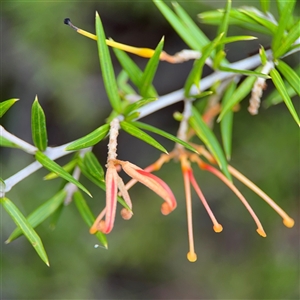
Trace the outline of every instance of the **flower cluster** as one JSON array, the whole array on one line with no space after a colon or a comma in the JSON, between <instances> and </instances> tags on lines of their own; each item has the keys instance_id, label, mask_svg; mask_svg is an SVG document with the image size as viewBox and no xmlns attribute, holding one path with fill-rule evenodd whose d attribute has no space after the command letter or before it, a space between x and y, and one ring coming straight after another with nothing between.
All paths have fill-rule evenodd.
<instances>
[{"instance_id":1,"label":"flower cluster","mask_svg":"<svg viewBox=\"0 0 300 300\"><path fill-rule=\"evenodd\" d=\"M158 177L151 173L160 169L163 164L173 159L180 161L182 171L185 191L189 248L187 257L190 262L195 262L197 258L194 247L191 187L192 186L202 203L213 223L213 229L216 233L220 233L223 229L222 225L218 222L204 196L194 176L191 163L196 163L200 169L211 172L228 186L237 196L246 208L252 217L257 227L256 232L263 237L267 236L260 221L255 213L245 198L233 183L223 173L213 166L216 162L212 155L202 146L191 144L198 152L198 154L192 153L180 147L176 147L169 155L164 154L154 163L143 170L137 166L127 161L123 161L116 159L116 150L119 125L118 119L114 119L111 123L109 149L108 154L106 178L106 206L96 219L90 230L92 234L98 231L105 233L109 233L113 229L116 211L117 200L118 192L122 196L128 207L121 210L121 216L127 220L131 218L132 214L132 204L128 191L136 182L140 182L160 196L164 201L161 207L162 214L166 215L173 211L177 205L174 195L168 185ZM287 215L272 199L247 178L230 165L228 165L228 170L230 174L250 188L271 206L283 219L284 225L290 228L294 226L294 220ZM120 167L132 178L126 185L118 174ZM201 157L205 158L208 163L204 161Z\"/></svg>"},{"instance_id":2,"label":"flower cluster","mask_svg":"<svg viewBox=\"0 0 300 300\"><path fill-rule=\"evenodd\" d=\"M122 179L118 174L119 167L133 179L142 183L162 198L165 202L162 204L161 209L162 214L167 215L175 209L177 205L176 200L169 186L162 180L156 176L148 172L129 162L116 159L117 139L119 127L119 121L116 117L110 124L110 139L108 147L109 148L108 153L106 177L105 179L106 183L106 206L98 216L90 229L90 233L94 233L100 231L107 234L113 229L115 219L117 202L118 190L120 195L122 196L128 207L121 210L121 216L126 220L130 219L132 215L132 203L128 192L129 186L126 187ZM105 221L103 219L105 215Z\"/></svg>"}]
</instances>

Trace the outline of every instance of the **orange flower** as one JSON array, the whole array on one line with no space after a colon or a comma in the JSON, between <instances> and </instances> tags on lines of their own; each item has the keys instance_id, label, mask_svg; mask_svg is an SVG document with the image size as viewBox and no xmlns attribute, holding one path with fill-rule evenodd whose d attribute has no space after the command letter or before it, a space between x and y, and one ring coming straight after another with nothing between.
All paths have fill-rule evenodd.
<instances>
[{"instance_id":1,"label":"orange flower","mask_svg":"<svg viewBox=\"0 0 300 300\"><path fill-rule=\"evenodd\" d=\"M190 262L195 262L197 258L194 247L192 212L191 193L191 189L190 185L192 185L198 196L203 204L213 223L213 229L216 233L220 233L223 229L222 225L218 222L210 208L201 190L194 177L190 162L195 162L203 170L209 171L221 180L234 192L244 205L254 220L257 226L257 233L263 237L266 237L266 234L261 223L251 207L245 198L232 182L221 172L210 164L208 164L201 160L198 154L192 154L183 149L176 149L168 155L162 155L156 162L145 169L150 172L155 171L160 169L162 165L172 159L179 159L181 166L183 175L186 201L189 249L187 257ZM248 179L231 166L228 164L228 169L231 174L255 192L264 200L283 218L283 222L286 227L290 228L294 226L294 220L287 215L274 201ZM211 164L216 164L215 160L211 154L202 146L194 145L192 146L197 149L200 155L204 156ZM136 181L132 180L126 185L129 189Z\"/></svg>"},{"instance_id":2,"label":"orange flower","mask_svg":"<svg viewBox=\"0 0 300 300\"><path fill-rule=\"evenodd\" d=\"M108 162L106 176L106 207L99 215L90 229L90 233L94 234L98 231L108 234L113 228L115 219L118 190L128 206L129 206L130 210L123 208L120 215L126 220L130 219L132 215L132 210L131 212L132 205L130 197L128 193L128 187L124 186L123 180L119 176L117 170L117 166L121 166L125 173L135 180L140 182L156 193L158 195L165 201L162 205L161 210L162 214L167 215L175 209L177 205L176 200L169 186L162 180L156 176L150 173L127 161L123 161L115 159ZM103 219L105 215L105 221Z\"/></svg>"}]
</instances>

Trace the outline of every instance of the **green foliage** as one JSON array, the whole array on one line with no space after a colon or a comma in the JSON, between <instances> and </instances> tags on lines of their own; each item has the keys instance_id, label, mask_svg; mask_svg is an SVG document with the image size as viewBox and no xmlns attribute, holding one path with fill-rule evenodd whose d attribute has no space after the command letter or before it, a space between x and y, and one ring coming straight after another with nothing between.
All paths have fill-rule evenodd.
<instances>
[{"instance_id":1,"label":"green foliage","mask_svg":"<svg viewBox=\"0 0 300 300\"><path fill-rule=\"evenodd\" d=\"M19 99L14 98L12 99L11 99L4 101L0 103L0 117L2 117L7 111L15 102L19 100Z\"/></svg>"},{"instance_id":2,"label":"green foliage","mask_svg":"<svg viewBox=\"0 0 300 300\"><path fill-rule=\"evenodd\" d=\"M20 147L16 144L5 138L6 137L1 137L0 140L0 146L3 147L18 148L22 148Z\"/></svg>"},{"instance_id":3,"label":"green foliage","mask_svg":"<svg viewBox=\"0 0 300 300\"><path fill-rule=\"evenodd\" d=\"M155 50L154 54L150 59L147 64L144 72L141 79L140 86L140 92L142 97L153 97L157 95L155 94L149 94L149 90L151 91L152 82L158 66L160 55L162 51L164 43L164 38L162 38Z\"/></svg>"},{"instance_id":4,"label":"green foliage","mask_svg":"<svg viewBox=\"0 0 300 300\"><path fill-rule=\"evenodd\" d=\"M86 167L88 173L92 175L92 176L101 180L102 181L104 181L104 171L101 165L94 154L92 152L88 152L84 155L83 162L83 163Z\"/></svg>"},{"instance_id":5,"label":"green foliage","mask_svg":"<svg viewBox=\"0 0 300 300\"><path fill-rule=\"evenodd\" d=\"M278 91L277 89L274 89L266 98L264 102L264 106L267 108L273 105L279 104L279 103L283 102L283 99L281 95ZM284 84L286 88L286 90L290 98L291 98L297 95L295 89L291 86L289 84L286 79L285 81L284 79ZM300 65L296 66L294 71L298 77L296 78L299 78L300 76ZM278 68L279 70L280 72L280 68Z\"/></svg>"},{"instance_id":6,"label":"green foliage","mask_svg":"<svg viewBox=\"0 0 300 300\"><path fill-rule=\"evenodd\" d=\"M272 69L270 75L271 73L272 80L275 86L279 93L282 97L291 114L295 120L298 125L300 126L300 121L296 111L292 102L286 89L283 81L279 73L276 69Z\"/></svg>"},{"instance_id":7,"label":"green foliage","mask_svg":"<svg viewBox=\"0 0 300 300\"><path fill-rule=\"evenodd\" d=\"M232 180L227 165L227 161L221 147L214 134L203 120L201 116L195 108L193 108L193 115L189 120L190 123L192 127L195 131L197 135L203 142L210 151L216 160L219 166L228 179Z\"/></svg>"},{"instance_id":8,"label":"green foliage","mask_svg":"<svg viewBox=\"0 0 300 300\"><path fill-rule=\"evenodd\" d=\"M4 198L0 198L0 201L2 205L7 212L18 227L23 233L29 241L36 251L42 260L49 266L49 261L45 250L42 241L29 222L23 215L10 199L9 199L5 197Z\"/></svg>"},{"instance_id":9,"label":"green foliage","mask_svg":"<svg viewBox=\"0 0 300 300\"><path fill-rule=\"evenodd\" d=\"M114 48L114 52L116 56L124 70L127 74L129 78L138 89L141 95L143 73L140 69L133 61L124 51ZM153 85L150 85L147 92L151 95L157 95L157 93Z\"/></svg>"},{"instance_id":10,"label":"green foliage","mask_svg":"<svg viewBox=\"0 0 300 300\"><path fill-rule=\"evenodd\" d=\"M66 192L65 190L61 190L51 198L50 199L46 201L34 211L30 214L28 215L27 220L30 225L34 228L41 224L43 222L51 215L62 205L67 193ZM10 243L24 233L23 232L18 226L11 234L7 240L6 243Z\"/></svg>"},{"instance_id":11,"label":"green foliage","mask_svg":"<svg viewBox=\"0 0 300 300\"><path fill-rule=\"evenodd\" d=\"M166 149L163 146L150 136L135 126L131 123L124 121L123 120L120 124L122 129L131 135L147 143L161 151L165 153L168 153Z\"/></svg>"},{"instance_id":12,"label":"green foliage","mask_svg":"<svg viewBox=\"0 0 300 300\"><path fill-rule=\"evenodd\" d=\"M132 122L131 124L139 128L144 129L162 136L176 143L180 144L186 148L187 149L192 151L193 152L198 153L197 150L188 143L183 141L176 137L166 132L147 124L140 122L135 121L137 122Z\"/></svg>"},{"instance_id":13,"label":"green foliage","mask_svg":"<svg viewBox=\"0 0 300 300\"><path fill-rule=\"evenodd\" d=\"M233 110L229 110L224 116L220 123L221 132L224 151L228 160L230 160L231 156L232 142L232 138L233 118L234 114ZM230 100L233 94L236 89L236 84L233 80L225 91L222 101L222 106L225 107Z\"/></svg>"},{"instance_id":14,"label":"green foliage","mask_svg":"<svg viewBox=\"0 0 300 300\"><path fill-rule=\"evenodd\" d=\"M100 142L107 134L109 130L109 124L104 124L92 132L85 136L73 142L69 145L66 148L67 151L71 151L83 149L94 145Z\"/></svg>"},{"instance_id":15,"label":"green foliage","mask_svg":"<svg viewBox=\"0 0 300 300\"><path fill-rule=\"evenodd\" d=\"M204 65L207 59L218 44L218 42L222 39L223 35L223 33L220 34L220 35L216 37L213 41L203 48L201 58L195 62L195 63L187 79L184 87L185 93L185 97L189 97L189 93L192 85L195 84L197 87L200 94L200 78L201 78Z\"/></svg>"},{"instance_id":16,"label":"green foliage","mask_svg":"<svg viewBox=\"0 0 300 300\"><path fill-rule=\"evenodd\" d=\"M291 99L295 95L300 96L300 86L299 67L293 68L284 61L284 57L300 50L296 42L300 34L300 21L293 17L296 1L277 1L279 20L275 23L269 14L270 1L260 0L262 11L250 7L232 8L231 0L228 0L224 9L198 14L199 19L206 24L218 25L216 37L210 40L182 7L176 2L172 3L173 11L164 1L152 1L185 43L199 55L189 73L182 90L174 92L170 97L180 92L181 99L163 104L153 84L163 50L164 38L161 39L143 71L139 67L124 51L113 48L114 53L122 68L120 75L116 77L102 22L97 12L95 28L96 28L97 46L104 86L112 111L105 123L92 132L62 147L48 147L46 121L45 114L36 96L31 109L31 126L33 143L38 149L34 156L35 160L52 172L45 179L60 177L66 180L59 192L39 206L26 219L10 199L3 197L18 181L9 186L6 181L1 179L1 203L18 227L8 238L9 243L24 233L43 261L48 264L48 259L41 240L34 229L51 216L57 221L60 217L64 201L72 196L82 219L90 228L95 220L94 214L78 188L91 196L90 192L85 187L78 179L80 173L102 190L106 191L105 180L105 171L92 151L91 147L97 144L110 134L110 122L116 117L122 130L168 155L167 149L144 131L149 131L164 137L200 155L194 147L189 144L190 139L189 132L195 133L209 151L227 178L231 181L231 176L228 170L228 161L231 157L234 107L242 102L252 89L258 78L271 79L276 89L265 103L269 106L284 101L290 113L298 125L300 125L299 117ZM239 41L245 42L257 38L249 35L227 36L231 25L237 25L253 32L272 36L271 51L266 51L262 45L258 58L261 60L252 67L241 64L241 68L234 68L226 59L226 44ZM194 107L180 115L179 120L186 127L184 140L156 127L137 121L142 113L157 105L155 111L182 100ZM214 116L207 123L202 116L215 104L211 99L217 99L220 109L216 116L220 126L223 149L213 130ZM213 68L214 73L224 78L219 77L207 87L203 88L202 78L203 70L206 64ZM31 145L20 145L0 132L0 146L5 147L20 148L24 150ZM62 167L53 160L66 155L66 151L76 151L75 157ZM0 116L1 118L18 99L13 98L0 103ZM96 236L103 246L107 248L107 239L103 233L97 231ZM128 201L118 196L117 200L122 206L131 211ZM201 111L191 100L207 97L205 101L201 99ZM262 70L268 63L274 67L265 75ZM72 191L69 182L76 186ZM130 96L137 100L132 102ZM243 75L247 78L240 81ZM22 176L22 170L17 175ZM26 170L29 176L31 171Z\"/></svg>"},{"instance_id":17,"label":"green foliage","mask_svg":"<svg viewBox=\"0 0 300 300\"><path fill-rule=\"evenodd\" d=\"M32 136L33 141L35 146L41 151L42 151L46 150L48 141L47 137L46 120L44 112L38 101L37 95L32 106L31 120Z\"/></svg>"},{"instance_id":18,"label":"green foliage","mask_svg":"<svg viewBox=\"0 0 300 300\"><path fill-rule=\"evenodd\" d=\"M118 92L116 80L111 59L108 48L106 44L106 38L105 34L100 17L96 12L96 30L98 50L99 57L102 74L106 91L110 102L114 110L121 113L121 101Z\"/></svg>"},{"instance_id":19,"label":"green foliage","mask_svg":"<svg viewBox=\"0 0 300 300\"><path fill-rule=\"evenodd\" d=\"M153 1L153 2L176 31L178 34L189 47L194 50L201 50L203 46L205 46L209 41L202 31L196 26L192 20L186 13L179 5L178 3L174 3L174 8L178 15L177 15L162 1Z\"/></svg>"},{"instance_id":20,"label":"green foliage","mask_svg":"<svg viewBox=\"0 0 300 300\"><path fill-rule=\"evenodd\" d=\"M55 173L59 176L63 178L69 182L73 183L75 185L91 197L92 197L89 191L79 182L67 172L59 165L44 154L42 152L38 151L37 151L35 155L36 160L40 163L47 169Z\"/></svg>"},{"instance_id":21,"label":"green foliage","mask_svg":"<svg viewBox=\"0 0 300 300\"><path fill-rule=\"evenodd\" d=\"M250 76L244 80L238 87L233 94L229 101L226 102L226 105L224 105L218 119L218 121L221 121L225 114L230 110L237 104L243 100L250 91L256 79L255 77L250 77ZM262 68L263 67L259 67L256 71L260 71Z\"/></svg>"},{"instance_id":22,"label":"green foliage","mask_svg":"<svg viewBox=\"0 0 300 300\"><path fill-rule=\"evenodd\" d=\"M95 220L95 218L93 214L87 204L82 194L78 191L73 195L76 206L82 218L88 226L90 228ZM106 237L103 233L99 232L98 231L95 235L97 238L103 245L106 249L108 246L108 245Z\"/></svg>"}]
</instances>

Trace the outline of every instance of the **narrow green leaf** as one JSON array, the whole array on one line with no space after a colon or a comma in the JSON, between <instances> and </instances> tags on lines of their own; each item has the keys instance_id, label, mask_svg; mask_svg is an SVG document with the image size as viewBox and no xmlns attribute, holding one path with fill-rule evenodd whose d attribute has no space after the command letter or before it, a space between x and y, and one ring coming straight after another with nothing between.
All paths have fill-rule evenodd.
<instances>
[{"instance_id":1,"label":"narrow green leaf","mask_svg":"<svg viewBox=\"0 0 300 300\"><path fill-rule=\"evenodd\" d=\"M136 112L131 113L126 116L125 121L129 122L136 119L140 116L140 113L136 111Z\"/></svg>"},{"instance_id":2,"label":"narrow green leaf","mask_svg":"<svg viewBox=\"0 0 300 300\"><path fill-rule=\"evenodd\" d=\"M282 42L284 35L286 29L290 18L291 18L295 2L294 0L289 0L288 3L283 8L280 15L278 26L272 41L271 47L273 51L274 53L278 47L282 44Z\"/></svg>"},{"instance_id":3,"label":"narrow green leaf","mask_svg":"<svg viewBox=\"0 0 300 300\"><path fill-rule=\"evenodd\" d=\"M210 90L206 91L204 91L199 94L193 94L193 98L195 98L195 100L198 100L202 98L205 98L212 95L213 93L214 95L214 91Z\"/></svg>"},{"instance_id":4,"label":"narrow green leaf","mask_svg":"<svg viewBox=\"0 0 300 300\"><path fill-rule=\"evenodd\" d=\"M96 11L96 31L97 39L98 51L103 79L106 92L113 109L120 113L121 109L121 100L119 96L118 91L116 80L112 63L107 44L106 43L106 38L102 23L98 13Z\"/></svg>"},{"instance_id":5,"label":"narrow green leaf","mask_svg":"<svg viewBox=\"0 0 300 300\"><path fill-rule=\"evenodd\" d=\"M267 63L268 59L267 55L263 46L261 46L259 50L259 54L263 65L265 65Z\"/></svg>"},{"instance_id":6,"label":"narrow green leaf","mask_svg":"<svg viewBox=\"0 0 300 300\"><path fill-rule=\"evenodd\" d=\"M65 205L60 205L52 214L50 217L49 224L49 229L53 231L56 227L58 222L61 218L64 210L66 207Z\"/></svg>"},{"instance_id":7,"label":"narrow green leaf","mask_svg":"<svg viewBox=\"0 0 300 300\"><path fill-rule=\"evenodd\" d=\"M121 92L122 92L126 95L135 95L136 93L136 92L131 86L128 82L129 78L128 74L125 70L121 70L117 77L117 84L120 91Z\"/></svg>"},{"instance_id":8,"label":"narrow green leaf","mask_svg":"<svg viewBox=\"0 0 300 300\"><path fill-rule=\"evenodd\" d=\"M277 68L287 81L293 88L300 97L300 76L288 65L284 62L280 60L278 60L278 62L276 65Z\"/></svg>"},{"instance_id":9,"label":"narrow green leaf","mask_svg":"<svg viewBox=\"0 0 300 300\"><path fill-rule=\"evenodd\" d=\"M218 44L220 45L225 44L227 44L240 41L244 41L253 40L257 39L257 37L245 35L241 36L236 36L224 37L220 40Z\"/></svg>"},{"instance_id":10,"label":"narrow green leaf","mask_svg":"<svg viewBox=\"0 0 300 300\"><path fill-rule=\"evenodd\" d=\"M16 144L5 138L1 136L0 137L0 146L5 147L16 148L20 148L21 150L21 147L20 147Z\"/></svg>"},{"instance_id":11,"label":"narrow green leaf","mask_svg":"<svg viewBox=\"0 0 300 300\"><path fill-rule=\"evenodd\" d=\"M176 2L172 2L172 4L176 13L181 20L182 23L185 24L186 28L188 28L189 33L194 37L195 43L199 44L200 49L208 44L210 41L207 37L202 31L196 24L193 20L181 6Z\"/></svg>"},{"instance_id":12,"label":"narrow green leaf","mask_svg":"<svg viewBox=\"0 0 300 300\"><path fill-rule=\"evenodd\" d=\"M251 18L239 11L239 10L232 8L230 12L229 23L229 25L236 25L245 29L269 35L273 35L272 31L271 31L267 28L259 24ZM200 22L207 24L215 25L219 25L223 15L224 15L224 10L219 10L217 11L212 11L204 12L198 15Z\"/></svg>"},{"instance_id":13,"label":"narrow green leaf","mask_svg":"<svg viewBox=\"0 0 300 300\"><path fill-rule=\"evenodd\" d=\"M104 181L104 171L101 165L95 155L91 152L87 152L84 157L83 160L84 165L85 165L87 170L91 175L92 176L97 178L101 180L102 181Z\"/></svg>"},{"instance_id":14,"label":"narrow green leaf","mask_svg":"<svg viewBox=\"0 0 300 300\"><path fill-rule=\"evenodd\" d=\"M167 154L168 154L167 150L159 143L149 135L144 132L135 126L130 123L126 122L127 121L122 121L120 124L121 128L128 133L133 136L147 143L161 151Z\"/></svg>"},{"instance_id":15,"label":"narrow green leaf","mask_svg":"<svg viewBox=\"0 0 300 300\"><path fill-rule=\"evenodd\" d=\"M13 99L6 100L0 103L0 118L2 117L15 102L19 100L20 99L15 98L11 98Z\"/></svg>"},{"instance_id":16,"label":"narrow green leaf","mask_svg":"<svg viewBox=\"0 0 300 300\"><path fill-rule=\"evenodd\" d=\"M198 153L198 152L196 149L186 142L178 138L173 135L159 129L150 125L135 121L137 122L131 122L131 124L141 129L142 129L155 133L164 137L176 143L180 144L189 150L193 152Z\"/></svg>"},{"instance_id":17,"label":"narrow green leaf","mask_svg":"<svg viewBox=\"0 0 300 300\"><path fill-rule=\"evenodd\" d=\"M242 101L251 90L257 78L253 76L249 76L241 83L235 91L230 99L222 109L217 121L220 122L221 120L228 111L232 109L235 105ZM261 66L254 71L258 71L257 72L261 71L262 67Z\"/></svg>"},{"instance_id":18,"label":"narrow green leaf","mask_svg":"<svg viewBox=\"0 0 300 300\"><path fill-rule=\"evenodd\" d=\"M266 98L263 102L263 106L266 108L270 107L270 106L278 104L282 102L283 100L282 96L281 96L277 90L278 89L273 89L273 90ZM291 87L287 81L288 80L284 80L284 84L286 88L288 94L290 98L291 98L297 95L296 94L295 90ZM295 67L295 70L294 70L298 77L300 76L300 65L299 65Z\"/></svg>"},{"instance_id":19,"label":"narrow green leaf","mask_svg":"<svg viewBox=\"0 0 300 300\"><path fill-rule=\"evenodd\" d=\"M71 173L77 164L77 158L76 158L74 159L73 159L69 162L63 166L62 167L66 172ZM57 173L52 172L48 174L42 179L46 180L50 180L55 179L59 177L57 174Z\"/></svg>"},{"instance_id":20,"label":"narrow green leaf","mask_svg":"<svg viewBox=\"0 0 300 300\"><path fill-rule=\"evenodd\" d=\"M182 39L191 49L196 50L201 50L202 46L202 45L199 39L199 42L190 31L187 25L183 23L180 19L163 1L157 1L153 0L153 2L164 16L166 19Z\"/></svg>"},{"instance_id":21,"label":"narrow green leaf","mask_svg":"<svg viewBox=\"0 0 300 300\"><path fill-rule=\"evenodd\" d=\"M32 245L40 257L46 264L48 267L49 265L49 261L41 239L23 215L15 205L13 202L12 202L7 198L0 198L0 201L2 205L7 212L11 217L15 223L20 229Z\"/></svg>"},{"instance_id":22,"label":"narrow green leaf","mask_svg":"<svg viewBox=\"0 0 300 300\"><path fill-rule=\"evenodd\" d=\"M221 39L223 35L224 34L221 34L218 36L210 43L202 49L202 53L201 58L196 61L185 83L184 87L184 91L185 97L190 97L189 93L192 86L194 83L198 88L200 93L200 80L205 62L210 55Z\"/></svg>"},{"instance_id":23,"label":"narrow green leaf","mask_svg":"<svg viewBox=\"0 0 300 300\"><path fill-rule=\"evenodd\" d=\"M31 120L32 138L35 146L41 151L43 151L47 148L47 144L48 140L47 139L46 120L44 112L38 101L37 95L32 105Z\"/></svg>"},{"instance_id":24,"label":"narrow green leaf","mask_svg":"<svg viewBox=\"0 0 300 300\"><path fill-rule=\"evenodd\" d=\"M275 34L277 30L277 26L273 23L264 17L253 11L252 11L245 9L239 9L240 12L243 13L251 18L255 21L260 24L266 28L267 28L274 34Z\"/></svg>"},{"instance_id":25,"label":"narrow green leaf","mask_svg":"<svg viewBox=\"0 0 300 300\"><path fill-rule=\"evenodd\" d=\"M124 115L126 116L134 111L135 111L140 108L149 103L157 100L158 99L154 97L150 97L148 98L143 98L131 104L130 104L124 109L123 114Z\"/></svg>"},{"instance_id":26,"label":"narrow green leaf","mask_svg":"<svg viewBox=\"0 0 300 300\"><path fill-rule=\"evenodd\" d=\"M39 151L37 151L35 155L36 160L42 164L45 168L59 175L59 176L72 183L89 195L91 197L92 197L88 190L79 182L67 172L59 165L46 156L46 155Z\"/></svg>"},{"instance_id":27,"label":"narrow green leaf","mask_svg":"<svg viewBox=\"0 0 300 300\"><path fill-rule=\"evenodd\" d=\"M218 69L220 65L220 64L226 56L226 52L222 50L220 50L215 56L213 62L213 69Z\"/></svg>"},{"instance_id":28,"label":"narrow green leaf","mask_svg":"<svg viewBox=\"0 0 300 300\"><path fill-rule=\"evenodd\" d=\"M143 73L140 69L127 54L123 51L116 48L112 48L116 56L124 70L126 71L130 79L133 83L139 90L140 91L141 84L141 80L143 75ZM149 89L149 93L154 95L158 95L155 89L152 84Z\"/></svg>"},{"instance_id":29,"label":"narrow green leaf","mask_svg":"<svg viewBox=\"0 0 300 300\"><path fill-rule=\"evenodd\" d=\"M283 98L282 97L276 89L275 89L266 97L268 98L264 99L263 105L265 108L269 108L270 106L279 104L283 102ZM294 89L285 81L284 82L285 86L288 94L290 98L292 98L297 95Z\"/></svg>"},{"instance_id":30,"label":"narrow green leaf","mask_svg":"<svg viewBox=\"0 0 300 300\"><path fill-rule=\"evenodd\" d=\"M283 56L284 54L290 50L290 48L295 41L299 38L300 34L300 19L299 21L295 23L295 24L291 29L287 35L281 42L281 44L277 47L279 48L274 49L273 53L273 57L276 58Z\"/></svg>"},{"instance_id":31,"label":"narrow green leaf","mask_svg":"<svg viewBox=\"0 0 300 300\"><path fill-rule=\"evenodd\" d=\"M281 17L287 5L289 6L290 4L290 2L294 2L294 0L289 1L277 0L276 0L277 8L279 16ZM294 22L293 11L291 11L291 13L287 23L287 29L289 30L292 25ZM294 8L296 7L292 4L294 7ZM299 13L298 14L299 16Z\"/></svg>"},{"instance_id":32,"label":"narrow green leaf","mask_svg":"<svg viewBox=\"0 0 300 300\"><path fill-rule=\"evenodd\" d=\"M270 4L270 1L268 0L260 0L260 4L263 12L265 13L268 12Z\"/></svg>"},{"instance_id":33,"label":"narrow green leaf","mask_svg":"<svg viewBox=\"0 0 300 300\"><path fill-rule=\"evenodd\" d=\"M73 196L77 208L79 212L86 224L90 227L92 226L95 220L95 217L91 211L84 198L82 194L78 191L76 191ZM108 246L106 235L101 232L97 232L95 235L104 247L107 248Z\"/></svg>"},{"instance_id":34,"label":"narrow green leaf","mask_svg":"<svg viewBox=\"0 0 300 300\"><path fill-rule=\"evenodd\" d=\"M129 56L127 53L121 50L116 48L112 48L116 56L124 70L126 71L131 81L137 86L141 85L140 84L140 81L143 73L140 69Z\"/></svg>"},{"instance_id":35,"label":"narrow green leaf","mask_svg":"<svg viewBox=\"0 0 300 300\"><path fill-rule=\"evenodd\" d=\"M268 79L271 78L268 74L266 74L259 72L248 70L242 70L234 69L224 66L219 66L219 70L223 71L228 72L236 73L244 75L251 76L259 77Z\"/></svg>"},{"instance_id":36,"label":"narrow green leaf","mask_svg":"<svg viewBox=\"0 0 300 300\"><path fill-rule=\"evenodd\" d=\"M109 128L110 128L109 124L104 124L89 134L73 142L69 145L66 148L67 151L76 150L78 150L92 146L96 144L102 140L107 134L109 132Z\"/></svg>"},{"instance_id":37,"label":"narrow green leaf","mask_svg":"<svg viewBox=\"0 0 300 300\"><path fill-rule=\"evenodd\" d=\"M159 62L160 58L160 55L162 51L164 43L164 38L162 38L155 50L154 54L153 55L148 62L146 66L145 70L141 79L140 92L141 96L144 97L153 97L158 96L155 94L151 94L151 90L152 82L154 78Z\"/></svg>"},{"instance_id":38,"label":"narrow green leaf","mask_svg":"<svg viewBox=\"0 0 300 300\"><path fill-rule=\"evenodd\" d=\"M234 114L232 110L229 110L224 116L221 121L220 124L221 133L223 145L227 160L230 160L231 156L232 136L233 118L233 114ZM222 106L225 106L227 102L229 102L236 88L236 84L233 80L227 88L224 94L222 101Z\"/></svg>"},{"instance_id":39,"label":"narrow green leaf","mask_svg":"<svg viewBox=\"0 0 300 300\"><path fill-rule=\"evenodd\" d=\"M298 125L299 127L300 125L300 121L298 115L290 98L286 89L283 81L279 73L276 69L272 69L270 73L272 80L276 88L282 97L292 116Z\"/></svg>"},{"instance_id":40,"label":"narrow green leaf","mask_svg":"<svg viewBox=\"0 0 300 300\"><path fill-rule=\"evenodd\" d=\"M227 0L226 5L224 12L224 14L222 20L219 25L217 35L220 35L221 33L225 34L223 35L223 39L227 36L227 32L229 24L229 19L231 8L231 0ZM218 52L224 49L225 44L221 44L216 47L216 51Z\"/></svg>"},{"instance_id":41,"label":"narrow green leaf","mask_svg":"<svg viewBox=\"0 0 300 300\"><path fill-rule=\"evenodd\" d=\"M63 202L67 194L65 190L61 190L55 195L40 206L27 217L27 220L32 227L33 228L37 227L39 225L44 221L52 214L54 213ZM12 233L7 240L6 243L10 243L21 235L24 234L18 226Z\"/></svg>"},{"instance_id":42,"label":"narrow green leaf","mask_svg":"<svg viewBox=\"0 0 300 300\"><path fill-rule=\"evenodd\" d=\"M232 180L229 172L227 166L227 162L221 147L217 139L214 134L204 121L202 120L202 116L198 113L197 109L193 107L192 111L193 115L189 120L190 125L194 129L196 134L202 141L209 150L213 156L216 160L219 166L226 177L230 180Z\"/></svg>"}]
</instances>

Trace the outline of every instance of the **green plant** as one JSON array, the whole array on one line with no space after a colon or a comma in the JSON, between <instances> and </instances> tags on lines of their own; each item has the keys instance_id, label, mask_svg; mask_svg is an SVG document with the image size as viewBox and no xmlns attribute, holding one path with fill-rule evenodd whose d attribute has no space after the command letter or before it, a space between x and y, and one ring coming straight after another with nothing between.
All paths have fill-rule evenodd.
<instances>
[{"instance_id":1,"label":"green plant","mask_svg":"<svg viewBox=\"0 0 300 300\"><path fill-rule=\"evenodd\" d=\"M299 19L291 17L296 1L283 2L277 0L279 17L278 22L268 11L268 1L261 1L262 12L250 7L238 9L231 8L231 1L227 1L225 9L200 14L199 18L204 22L218 25L217 37L210 41L177 2L173 4L174 12L163 1L153 1L190 49L171 55L163 51L163 37L155 49L138 48L107 40L99 15L96 13L96 35L88 33L72 25L69 19L64 20L78 32L97 41L101 69L108 98L113 110L103 124L89 134L73 142L56 147L48 147L45 115L37 97L32 106L32 135L34 146L18 138L0 126L1 146L18 148L34 156L36 161L10 177L0 182L1 203L18 227L8 239L9 243L22 234L26 236L45 263L49 264L46 252L41 241L34 228L73 199L84 220L103 245L107 247L106 234L113 230L117 201L124 207L121 212L123 219L131 219L133 210L128 191L138 180L159 195L164 201L161 210L165 216L176 208L175 196L164 181L152 174L165 163L173 159L180 161L183 175L188 215L189 248L188 259L194 262L197 258L194 247L192 221L190 184L192 185L211 218L215 232L222 232L222 227L213 214L195 178L190 164L195 163L202 169L210 172L219 178L238 196L254 219L259 234L265 238L266 234L259 220L243 196L233 183L232 175L260 196L278 212L287 227L292 227L294 222L278 205L253 183L229 164L231 149L234 112L240 102L251 92L249 110L250 114L257 114L266 80L271 78L276 89L267 102L269 106L284 101L292 117L300 125L299 118L291 100L293 95L300 95L299 80L299 66L292 68L282 59L299 51ZM22 214L12 201L5 196L16 184L43 166L52 172L45 179L51 179L59 176L67 181L63 188L26 218ZM131 163L117 159L117 139L120 128L165 153L155 163L143 169ZM272 37L271 50L266 50L262 46L257 54L234 63L228 63L224 46L229 43L254 39L254 36L227 36L229 24L235 24ZM158 96L152 83L160 60L172 63L181 63L191 59L195 61L183 88L164 96ZM180 122L177 137L167 132L137 121L142 118L163 108L179 101L184 101L184 111L173 116ZM96 219L81 191L91 196L86 187L79 181L81 173L100 188L106 190L106 206ZM92 152L92 147L109 136L106 172ZM159 143L144 131L146 130L162 136L175 142L175 148L170 153ZM150 58L143 72L124 51ZM123 68L119 76L115 77L108 46L112 46L115 54ZM18 99L11 99L0 103L0 117L4 114ZM75 153L68 164L62 167L54 160L71 153ZM222 138L222 146L211 128L219 122ZM121 167L132 179L125 185L118 173ZM215 71L211 75L201 78L205 63ZM129 82L139 91L134 91ZM201 110L197 107L201 102ZM202 145L198 145L200 139Z\"/></svg>"}]
</instances>

